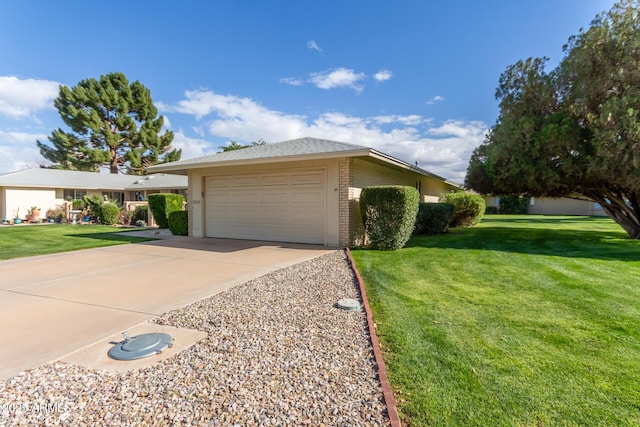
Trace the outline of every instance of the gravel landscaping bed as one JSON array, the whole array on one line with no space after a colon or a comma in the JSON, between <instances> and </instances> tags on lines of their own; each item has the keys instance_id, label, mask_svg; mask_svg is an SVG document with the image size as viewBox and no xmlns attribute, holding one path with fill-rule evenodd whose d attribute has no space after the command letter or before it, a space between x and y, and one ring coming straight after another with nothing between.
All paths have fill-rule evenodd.
<instances>
[{"instance_id":1,"label":"gravel landscaping bed","mask_svg":"<svg viewBox=\"0 0 640 427\"><path fill-rule=\"evenodd\" d=\"M127 374L108 373L60 363L49 364L24 372L0 385L0 425L296 425L359 426L390 425L367 330L364 311L346 312L334 307L339 298L361 299L343 251L336 252L268 274L186 307L165 314L154 320L160 324L197 329L208 332L207 337L192 347L154 366Z\"/></svg>"}]
</instances>

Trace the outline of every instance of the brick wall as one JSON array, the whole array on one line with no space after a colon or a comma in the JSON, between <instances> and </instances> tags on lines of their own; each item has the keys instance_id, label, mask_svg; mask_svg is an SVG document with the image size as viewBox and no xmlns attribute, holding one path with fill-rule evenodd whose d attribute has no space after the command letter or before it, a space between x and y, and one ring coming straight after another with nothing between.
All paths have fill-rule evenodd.
<instances>
[{"instance_id":1,"label":"brick wall","mask_svg":"<svg viewBox=\"0 0 640 427\"><path fill-rule=\"evenodd\" d=\"M352 241L350 198L350 188L353 180L352 169L352 158L344 158L339 160L339 243L340 247L347 247L351 245Z\"/></svg>"},{"instance_id":2,"label":"brick wall","mask_svg":"<svg viewBox=\"0 0 640 427\"><path fill-rule=\"evenodd\" d=\"M187 202L186 209L188 213L188 236L193 237L193 197L192 190L193 192L192 178L189 174L188 179Z\"/></svg>"}]
</instances>

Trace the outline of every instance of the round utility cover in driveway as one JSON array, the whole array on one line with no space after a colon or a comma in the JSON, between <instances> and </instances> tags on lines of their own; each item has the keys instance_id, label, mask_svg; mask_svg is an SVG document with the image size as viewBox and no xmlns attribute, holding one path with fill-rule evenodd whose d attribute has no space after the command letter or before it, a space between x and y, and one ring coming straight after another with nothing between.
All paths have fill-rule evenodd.
<instances>
[{"instance_id":1,"label":"round utility cover in driveway","mask_svg":"<svg viewBox=\"0 0 640 427\"><path fill-rule=\"evenodd\" d=\"M147 333L132 337L128 337L125 332L123 341L117 344L109 350L108 354L112 359L121 360L134 360L143 358L158 354L163 350L172 346L173 339L170 335L163 333Z\"/></svg>"}]
</instances>

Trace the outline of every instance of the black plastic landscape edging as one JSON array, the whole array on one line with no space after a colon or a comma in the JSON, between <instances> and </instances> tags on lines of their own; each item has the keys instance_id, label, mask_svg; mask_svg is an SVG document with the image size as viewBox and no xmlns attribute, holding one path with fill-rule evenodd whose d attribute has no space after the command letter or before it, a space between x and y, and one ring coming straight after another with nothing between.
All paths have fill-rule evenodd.
<instances>
[{"instance_id":1,"label":"black plastic landscape edging","mask_svg":"<svg viewBox=\"0 0 640 427\"><path fill-rule=\"evenodd\" d=\"M379 379L381 384L390 422L392 427L400 427L401 425L394 396L388 381L385 362L384 362L380 346L379 340L376 334L375 325L373 321L372 314L366 294L363 280L359 272L351 255L349 248L345 249L349 263L357 281L365 310L367 322L369 330L371 342L378 370Z\"/></svg>"}]
</instances>

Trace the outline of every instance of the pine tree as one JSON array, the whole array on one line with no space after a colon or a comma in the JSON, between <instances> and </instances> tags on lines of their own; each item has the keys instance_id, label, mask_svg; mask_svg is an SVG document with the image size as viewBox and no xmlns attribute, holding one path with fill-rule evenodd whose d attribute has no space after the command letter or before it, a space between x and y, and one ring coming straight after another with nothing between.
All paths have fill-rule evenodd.
<instances>
[{"instance_id":1,"label":"pine tree","mask_svg":"<svg viewBox=\"0 0 640 427\"><path fill-rule=\"evenodd\" d=\"M37 141L41 154L53 163L55 168L86 171L98 171L101 167L108 166L111 173L144 174L148 166L159 163L180 160L181 150L170 150L174 134L168 130L159 136L164 121L153 104L149 89L137 81L130 84L123 73L111 73L103 76L98 80L92 78L83 80L73 87L61 86L59 94L54 103L63 121L72 130L68 133L61 129L54 130L48 139L50 144Z\"/></svg>"}]
</instances>

